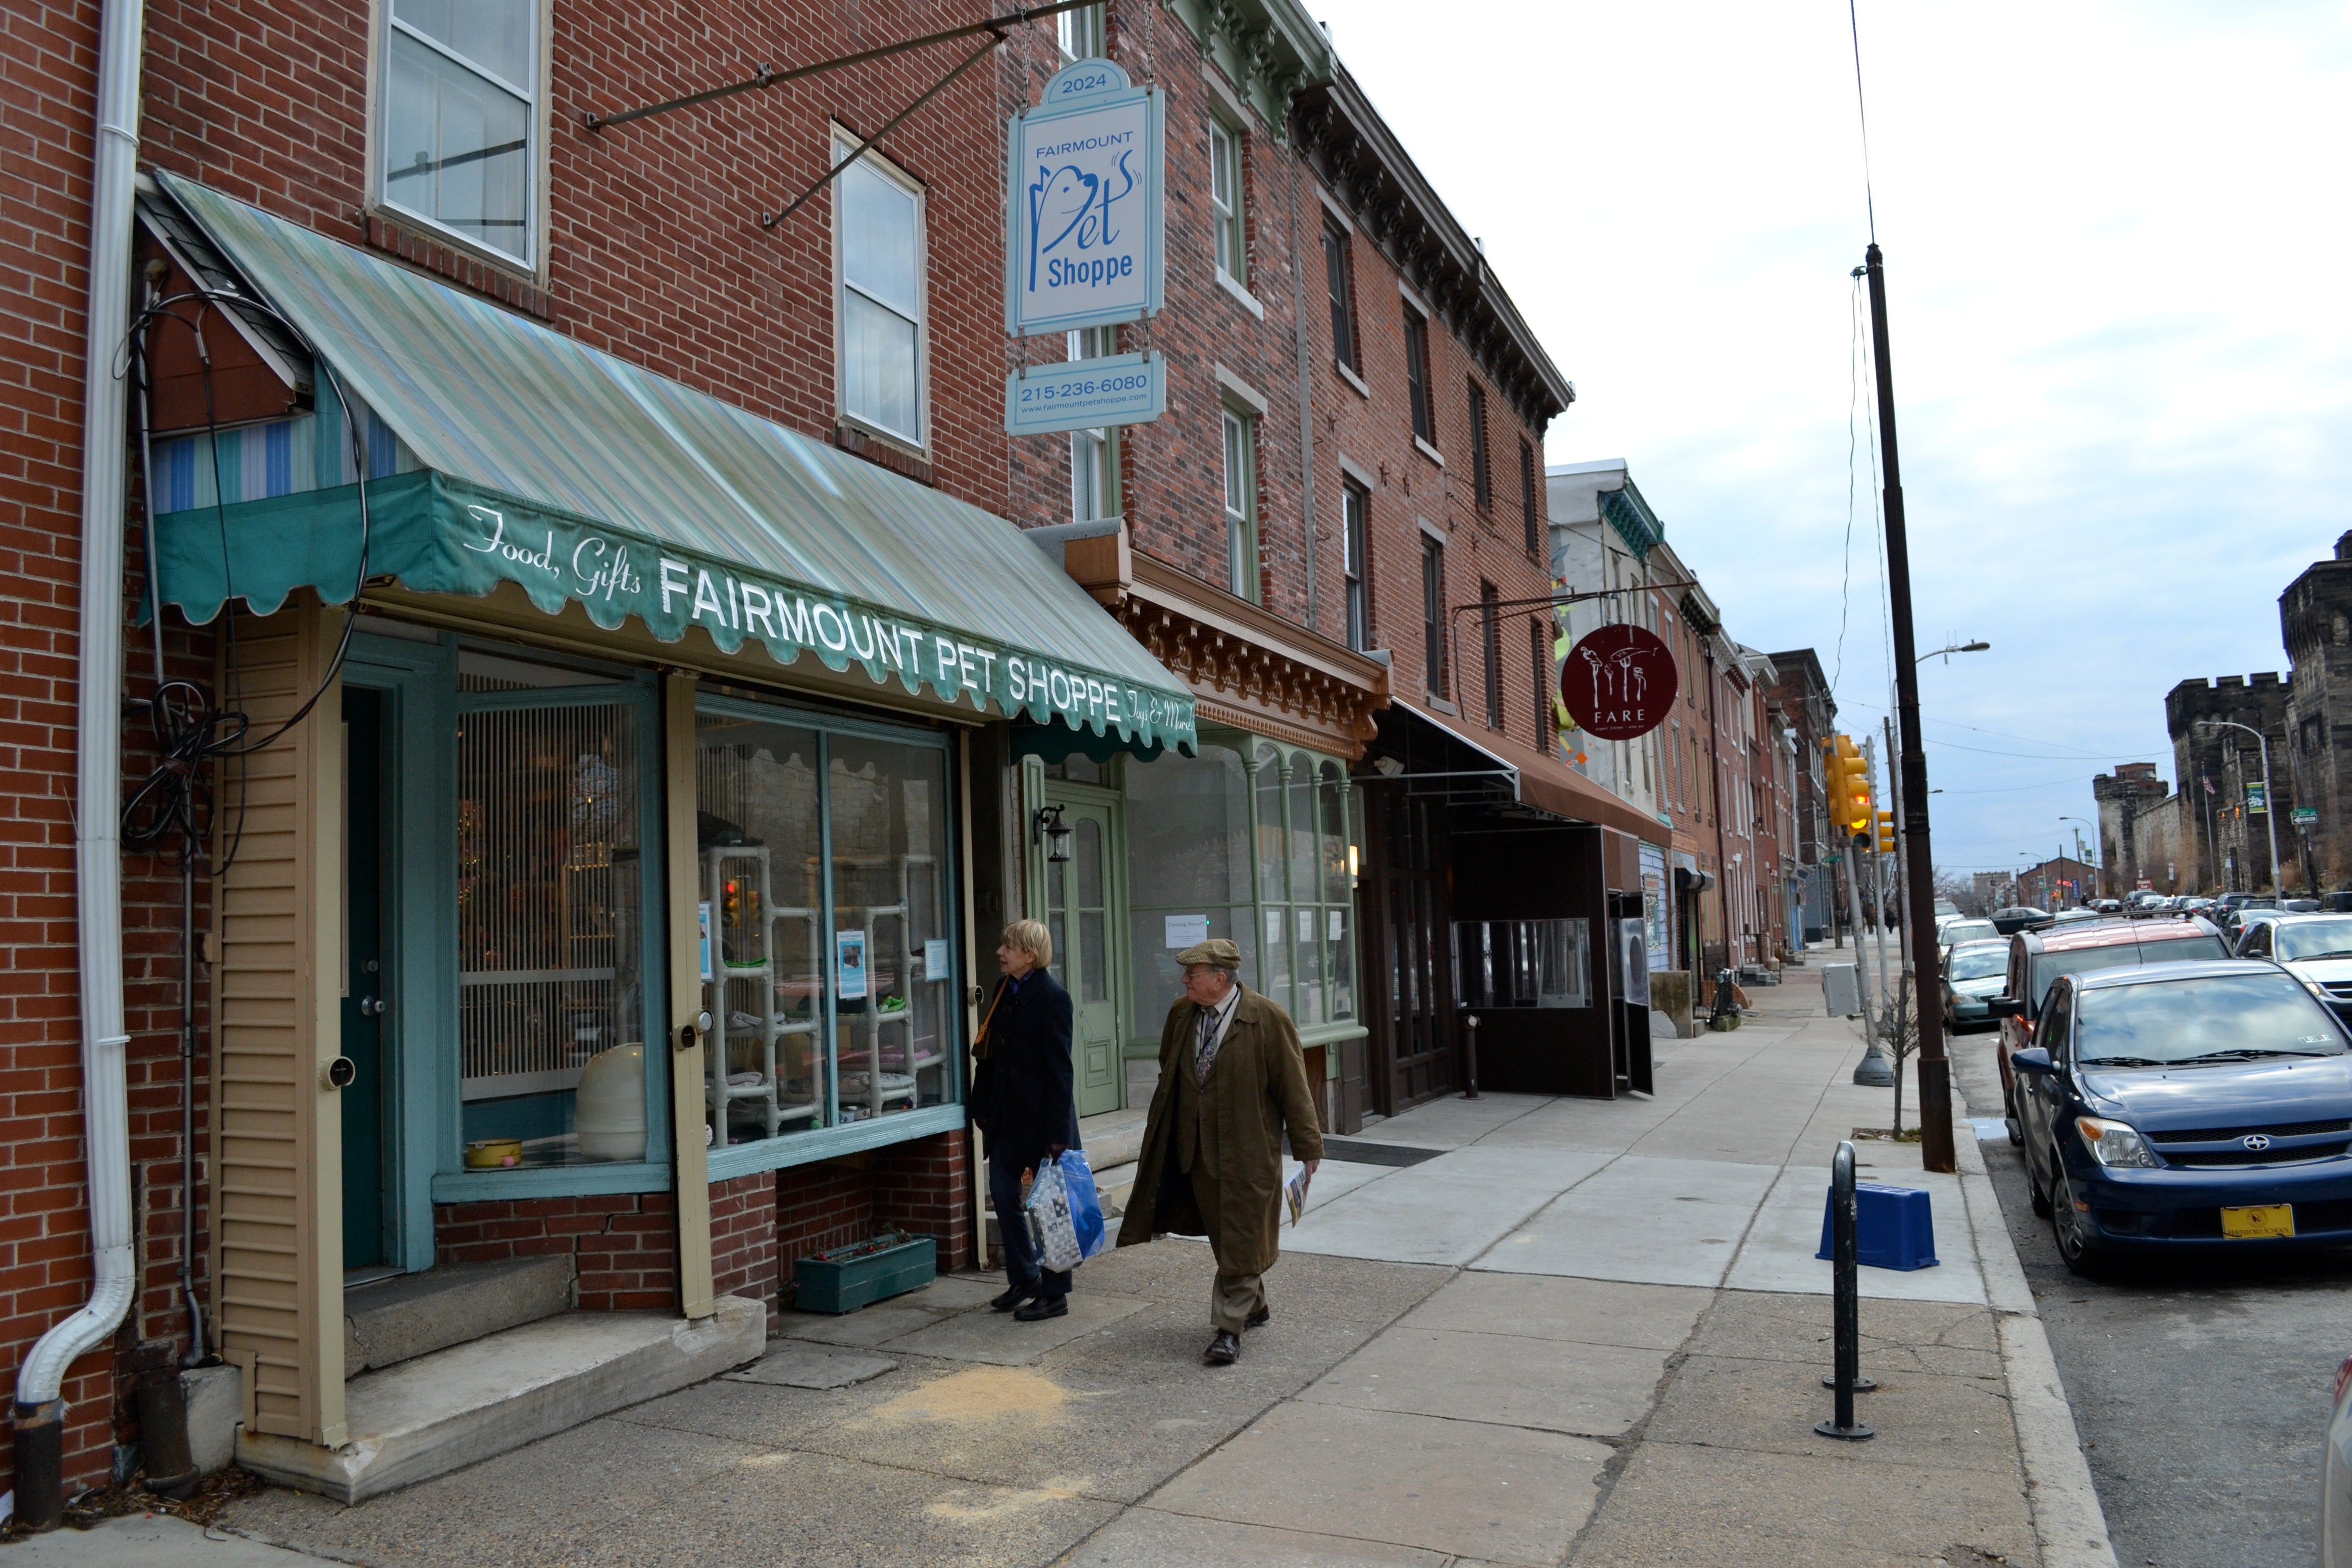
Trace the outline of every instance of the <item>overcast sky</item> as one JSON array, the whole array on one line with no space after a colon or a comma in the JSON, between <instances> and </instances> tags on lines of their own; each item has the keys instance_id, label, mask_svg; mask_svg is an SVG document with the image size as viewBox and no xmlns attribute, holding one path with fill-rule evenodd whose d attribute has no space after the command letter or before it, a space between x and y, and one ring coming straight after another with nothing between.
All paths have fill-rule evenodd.
<instances>
[{"instance_id":1,"label":"overcast sky","mask_svg":"<svg viewBox=\"0 0 2352 1568\"><path fill-rule=\"evenodd\" d=\"M1937 864L1959 870L2011 868L2057 851L2063 813L2094 817L2089 775L2145 759L2173 775L2161 699L2179 679L2284 668L2276 595L2352 523L2352 315L2346 305L2352 6L2278 1L1923 6L1860 3L1878 240L1885 250L1919 647L1985 637L1994 648L1923 669ZM1450 11L1397 0L1311 0L1347 63L1493 264L1580 397L1548 437L1551 463L1622 457L1740 641L1769 650L1811 645L1836 675L1842 729L1876 731L1889 679L1867 426L1859 423L1850 612L1839 652L1846 528L1853 289L1868 232L1845 0L1632 5L1581 0L1486 0Z\"/></svg>"}]
</instances>

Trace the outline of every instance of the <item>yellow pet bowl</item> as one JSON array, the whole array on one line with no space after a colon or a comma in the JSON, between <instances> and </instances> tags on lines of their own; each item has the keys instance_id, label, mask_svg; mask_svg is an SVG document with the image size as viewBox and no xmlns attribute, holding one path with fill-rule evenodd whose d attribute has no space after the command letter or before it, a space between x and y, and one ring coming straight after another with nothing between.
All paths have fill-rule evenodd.
<instances>
[{"instance_id":1,"label":"yellow pet bowl","mask_svg":"<svg viewBox=\"0 0 2352 1568\"><path fill-rule=\"evenodd\" d=\"M485 1139L468 1142L464 1152L464 1163L467 1168L486 1170L512 1168L519 1165L521 1158L521 1141L517 1139Z\"/></svg>"}]
</instances>

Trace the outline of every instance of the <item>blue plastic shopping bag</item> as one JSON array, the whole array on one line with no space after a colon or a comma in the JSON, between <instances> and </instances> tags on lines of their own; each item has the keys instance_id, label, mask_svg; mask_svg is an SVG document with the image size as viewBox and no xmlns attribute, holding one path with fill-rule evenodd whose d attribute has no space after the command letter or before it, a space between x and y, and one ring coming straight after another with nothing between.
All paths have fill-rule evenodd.
<instances>
[{"instance_id":1,"label":"blue plastic shopping bag","mask_svg":"<svg viewBox=\"0 0 2352 1568\"><path fill-rule=\"evenodd\" d=\"M1071 1218L1083 1258L1090 1258L1101 1253L1109 1244L1105 1218L1091 1168L1083 1152L1076 1149L1066 1150L1059 1158Z\"/></svg>"}]
</instances>

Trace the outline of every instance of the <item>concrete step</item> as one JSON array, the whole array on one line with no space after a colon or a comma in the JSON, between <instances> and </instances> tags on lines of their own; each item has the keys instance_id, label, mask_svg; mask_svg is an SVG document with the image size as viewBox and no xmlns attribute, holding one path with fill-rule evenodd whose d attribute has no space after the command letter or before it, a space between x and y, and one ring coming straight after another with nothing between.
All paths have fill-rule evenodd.
<instances>
[{"instance_id":1,"label":"concrete step","mask_svg":"<svg viewBox=\"0 0 2352 1568\"><path fill-rule=\"evenodd\" d=\"M711 1317L694 1321L652 1312L571 1312L513 1328L352 1378L345 1384L347 1442L333 1450L295 1438L240 1431L236 1445L237 1463L274 1481L347 1505L472 1464L757 1360L766 1349L766 1307L760 1301L721 1295Z\"/></svg>"},{"instance_id":2,"label":"concrete step","mask_svg":"<svg viewBox=\"0 0 2352 1568\"><path fill-rule=\"evenodd\" d=\"M1139 1159L1148 1120L1148 1109L1139 1106L1080 1119L1080 1141L1092 1169L1099 1174L1107 1170Z\"/></svg>"},{"instance_id":3,"label":"concrete step","mask_svg":"<svg viewBox=\"0 0 2352 1568\"><path fill-rule=\"evenodd\" d=\"M569 1311L573 1305L574 1259L567 1253L442 1268L391 1278L345 1290L345 1376L394 1364Z\"/></svg>"}]
</instances>

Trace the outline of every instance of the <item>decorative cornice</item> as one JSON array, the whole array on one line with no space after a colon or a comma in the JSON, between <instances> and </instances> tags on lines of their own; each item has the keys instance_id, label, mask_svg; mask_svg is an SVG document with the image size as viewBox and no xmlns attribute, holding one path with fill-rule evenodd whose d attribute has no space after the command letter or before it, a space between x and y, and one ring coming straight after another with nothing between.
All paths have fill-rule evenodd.
<instances>
[{"instance_id":1,"label":"decorative cornice","mask_svg":"<svg viewBox=\"0 0 2352 1568\"><path fill-rule=\"evenodd\" d=\"M1410 283L1429 301L1526 422L1539 430L1575 400L1574 385L1557 369L1485 260L1475 242L1461 226L1349 74L1335 62L1331 80L1297 95L1291 138L1319 179Z\"/></svg>"},{"instance_id":2,"label":"decorative cornice","mask_svg":"<svg viewBox=\"0 0 2352 1568\"><path fill-rule=\"evenodd\" d=\"M1354 760L1377 732L1373 714L1390 702L1387 666L1316 636L1255 605L1226 595L1176 568L1139 553L1133 555L1133 581L1109 610L1152 657L1186 682L1205 711L1240 727Z\"/></svg>"},{"instance_id":3,"label":"decorative cornice","mask_svg":"<svg viewBox=\"0 0 2352 1568\"><path fill-rule=\"evenodd\" d=\"M1288 140L1295 102L1303 89L1329 81L1337 64L1327 37L1297 0L1158 0L1192 35L1202 58L1220 68L1272 130L1277 141Z\"/></svg>"}]
</instances>

